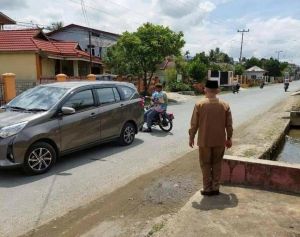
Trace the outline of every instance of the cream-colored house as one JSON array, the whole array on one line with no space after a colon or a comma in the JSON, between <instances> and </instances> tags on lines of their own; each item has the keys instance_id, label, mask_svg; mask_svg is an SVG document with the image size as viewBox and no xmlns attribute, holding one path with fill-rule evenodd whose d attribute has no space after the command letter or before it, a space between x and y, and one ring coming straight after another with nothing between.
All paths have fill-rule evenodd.
<instances>
[{"instance_id":1,"label":"cream-colored house","mask_svg":"<svg viewBox=\"0 0 300 237\"><path fill-rule=\"evenodd\" d=\"M259 80L263 80L265 78L264 76L267 71L257 66L254 66L250 68L245 71L244 73L247 77L247 79Z\"/></svg>"},{"instance_id":2,"label":"cream-colored house","mask_svg":"<svg viewBox=\"0 0 300 237\"><path fill-rule=\"evenodd\" d=\"M99 58L93 57L91 59L89 54L81 49L77 42L51 40L39 29L25 29L23 30L4 30L0 31L0 75L9 72L16 74L17 80L40 80L44 78L54 78L56 74L63 73L71 77L76 77L85 76L89 73L91 63L93 67L97 66L102 68L102 64Z\"/></svg>"}]
</instances>

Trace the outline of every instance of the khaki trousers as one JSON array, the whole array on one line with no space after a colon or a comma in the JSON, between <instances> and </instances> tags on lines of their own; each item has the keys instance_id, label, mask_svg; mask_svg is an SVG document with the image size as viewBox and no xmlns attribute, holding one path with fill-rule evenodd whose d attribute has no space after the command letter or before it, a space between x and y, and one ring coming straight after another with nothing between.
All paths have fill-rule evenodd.
<instances>
[{"instance_id":1,"label":"khaki trousers","mask_svg":"<svg viewBox=\"0 0 300 237\"><path fill-rule=\"evenodd\" d=\"M200 166L202 171L203 177L203 190L208 192L213 191L219 190L220 183L221 171L222 159L224 155L225 147L199 147L199 156Z\"/></svg>"}]
</instances>

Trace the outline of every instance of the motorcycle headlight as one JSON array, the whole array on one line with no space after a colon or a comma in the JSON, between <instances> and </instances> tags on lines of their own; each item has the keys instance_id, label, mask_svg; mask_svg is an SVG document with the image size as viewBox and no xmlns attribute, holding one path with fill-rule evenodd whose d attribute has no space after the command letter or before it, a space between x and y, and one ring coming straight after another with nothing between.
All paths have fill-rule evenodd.
<instances>
[{"instance_id":1,"label":"motorcycle headlight","mask_svg":"<svg viewBox=\"0 0 300 237\"><path fill-rule=\"evenodd\" d=\"M18 133L26 126L27 122L24 122L20 123L12 125L7 126L0 129L0 137L2 138L6 138L14 135Z\"/></svg>"}]
</instances>

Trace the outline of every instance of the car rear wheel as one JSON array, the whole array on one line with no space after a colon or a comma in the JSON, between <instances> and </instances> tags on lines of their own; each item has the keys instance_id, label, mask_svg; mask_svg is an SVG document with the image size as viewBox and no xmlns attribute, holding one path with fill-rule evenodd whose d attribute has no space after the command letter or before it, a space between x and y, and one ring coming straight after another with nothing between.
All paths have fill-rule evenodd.
<instances>
[{"instance_id":1,"label":"car rear wheel","mask_svg":"<svg viewBox=\"0 0 300 237\"><path fill-rule=\"evenodd\" d=\"M56 155L57 157L55 150L50 144L43 142L38 142L31 146L28 150L25 157L23 168L26 173L31 175L40 174L47 172L52 167L56 160Z\"/></svg>"},{"instance_id":2,"label":"car rear wheel","mask_svg":"<svg viewBox=\"0 0 300 237\"><path fill-rule=\"evenodd\" d=\"M123 126L119 139L119 143L124 146L129 145L133 142L135 137L136 131L135 126L131 123L127 123Z\"/></svg>"}]
</instances>

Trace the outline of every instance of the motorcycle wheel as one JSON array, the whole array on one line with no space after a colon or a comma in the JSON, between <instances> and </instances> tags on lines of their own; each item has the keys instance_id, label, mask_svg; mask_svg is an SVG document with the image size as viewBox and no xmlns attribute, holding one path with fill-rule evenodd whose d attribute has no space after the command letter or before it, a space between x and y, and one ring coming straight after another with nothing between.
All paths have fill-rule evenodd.
<instances>
[{"instance_id":1,"label":"motorcycle wheel","mask_svg":"<svg viewBox=\"0 0 300 237\"><path fill-rule=\"evenodd\" d=\"M162 124L160 123L158 124L161 130L165 132L167 132L171 131L173 126L172 121L167 118L165 118L168 124L167 126L162 126Z\"/></svg>"}]
</instances>

